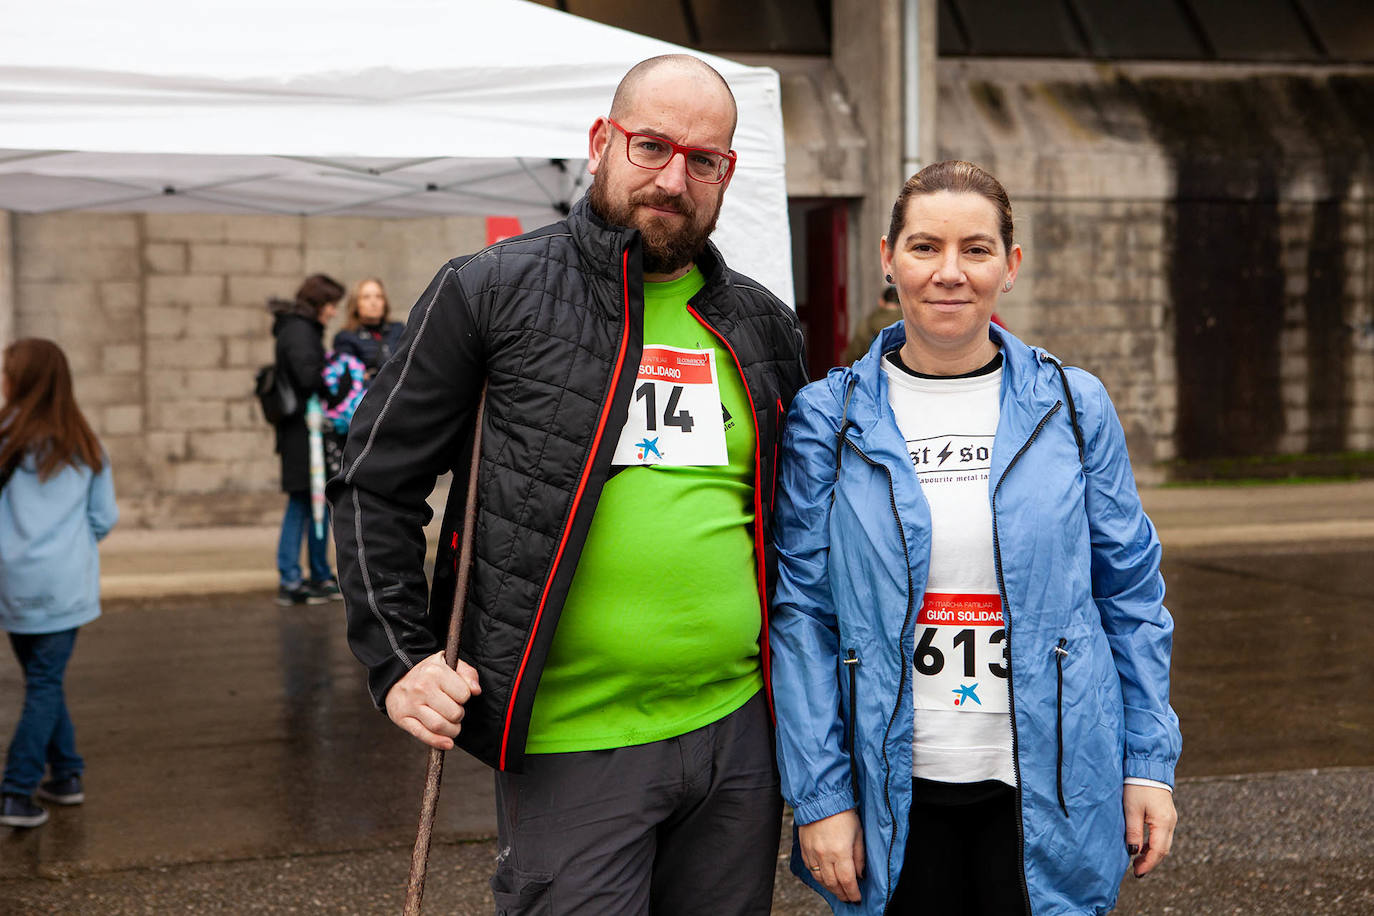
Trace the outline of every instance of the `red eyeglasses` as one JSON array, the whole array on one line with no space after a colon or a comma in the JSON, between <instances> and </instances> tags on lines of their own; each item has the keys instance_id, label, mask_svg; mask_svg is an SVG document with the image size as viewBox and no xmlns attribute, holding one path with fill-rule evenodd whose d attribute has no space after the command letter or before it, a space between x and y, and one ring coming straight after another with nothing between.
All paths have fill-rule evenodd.
<instances>
[{"instance_id":1,"label":"red eyeglasses","mask_svg":"<svg viewBox=\"0 0 1374 916\"><path fill-rule=\"evenodd\" d=\"M627 157L632 164L650 170L662 170L679 152L683 155L687 173L694 180L709 184L718 184L731 174L737 159L734 152L722 153L707 149L683 146L659 136L629 131L609 117L605 120L626 136Z\"/></svg>"}]
</instances>

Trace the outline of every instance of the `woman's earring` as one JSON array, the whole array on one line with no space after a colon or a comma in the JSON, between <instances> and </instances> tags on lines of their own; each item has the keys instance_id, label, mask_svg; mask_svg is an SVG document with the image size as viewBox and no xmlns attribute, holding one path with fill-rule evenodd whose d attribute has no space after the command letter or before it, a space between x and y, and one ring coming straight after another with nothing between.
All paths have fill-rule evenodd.
<instances>
[{"instance_id":1,"label":"woman's earring","mask_svg":"<svg viewBox=\"0 0 1374 916\"><path fill-rule=\"evenodd\" d=\"M891 274L886 274L885 279L888 284L892 284L894 282Z\"/></svg>"},{"instance_id":2,"label":"woman's earring","mask_svg":"<svg viewBox=\"0 0 1374 916\"><path fill-rule=\"evenodd\" d=\"M1010 292L1013 286L1012 281L1008 280L1004 285L1004 291Z\"/></svg>"}]
</instances>

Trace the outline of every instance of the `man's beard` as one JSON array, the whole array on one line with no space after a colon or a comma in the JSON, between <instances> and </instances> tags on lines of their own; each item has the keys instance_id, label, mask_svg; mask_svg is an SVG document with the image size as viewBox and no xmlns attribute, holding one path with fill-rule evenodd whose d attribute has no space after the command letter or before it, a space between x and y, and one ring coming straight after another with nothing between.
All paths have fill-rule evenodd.
<instances>
[{"instance_id":1,"label":"man's beard","mask_svg":"<svg viewBox=\"0 0 1374 916\"><path fill-rule=\"evenodd\" d=\"M641 232L643 271L647 274L672 274L693 264L704 249L717 224L720 208L719 197L707 218L686 195L672 196L652 189L631 195L628 201L611 201L601 172L595 176L587 194L591 207L602 219L611 224L636 228ZM642 213L636 208L641 205L668 207L676 210L686 218L681 228L674 228L663 218Z\"/></svg>"}]
</instances>

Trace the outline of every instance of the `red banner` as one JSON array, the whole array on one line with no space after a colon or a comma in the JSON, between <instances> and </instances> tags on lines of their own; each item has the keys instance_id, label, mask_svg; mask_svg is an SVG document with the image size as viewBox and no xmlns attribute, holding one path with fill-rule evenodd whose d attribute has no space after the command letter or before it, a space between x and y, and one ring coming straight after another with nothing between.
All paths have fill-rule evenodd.
<instances>
[{"instance_id":1,"label":"red banner","mask_svg":"<svg viewBox=\"0 0 1374 916\"><path fill-rule=\"evenodd\" d=\"M638 375L639 379L661 380L684 384L710 384L712 380L708 356L704 353L680 353L670 350L651 347L646 347L643 352Z\"/></svg>"},{"instance_id":2,"label":"red banner","mask_svg":"<svg viewBox=\"0 0 1374 916\"><path fill-rule=\"evenodd\" d=\"M1000 598L997 594L968 594L927 592L918 616L918 625L929 626L980 626L1003 627L1004 621Z\"/></svg>"},{"instance_id":3,"label":"red banner","mask_svg":"<svg viewBox=\"0 0 1374 916\"><path fill-rule=\"evenodd\" d=\"M486 220L487 246L508 238L520 235L522 231L519 219L515 217L503 216L488 216Z\"/></svg>"}]
</instances>

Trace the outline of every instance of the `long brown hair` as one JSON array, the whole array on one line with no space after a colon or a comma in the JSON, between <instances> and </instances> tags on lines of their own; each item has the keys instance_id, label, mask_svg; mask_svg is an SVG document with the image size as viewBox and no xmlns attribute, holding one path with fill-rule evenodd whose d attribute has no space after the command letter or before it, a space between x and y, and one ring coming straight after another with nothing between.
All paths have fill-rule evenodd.
<instances>
[{"instance_id":1,"label":"long brown hair","mask_svg":"<svg viewBox=\"0 0 1374 916\"><path fill-rule=\"evenodd\" d=\"M45 480L62 466L83 464L97 472L104 466L100 442L75 402L70 369L64 353L55 342L40 337L15 340L3 351L3 374L6 398L0 415L0 468L14 468L27 453L35 454L39 480Z\"/></svg>"},{"instance_id":2,"label":"long brown hair","mask_svg":"<svg viewBox=\"0 0 1374 916\"><path fill-rule=\"evenodd\" d=\"M390 302L383 283L377 276L364 278L355 284L347 299L346 319L342 330L356 331L363 325L358 309L361 290L368 283L376 284L382 297L384 305L381 321L382 326L387 324L390 318Z\"/></svg>"}]
</instances>

